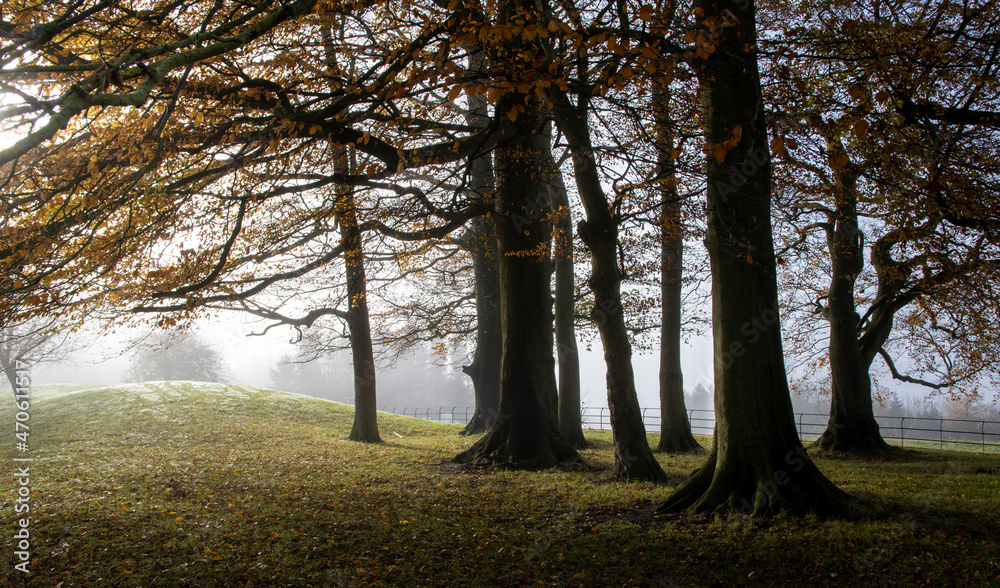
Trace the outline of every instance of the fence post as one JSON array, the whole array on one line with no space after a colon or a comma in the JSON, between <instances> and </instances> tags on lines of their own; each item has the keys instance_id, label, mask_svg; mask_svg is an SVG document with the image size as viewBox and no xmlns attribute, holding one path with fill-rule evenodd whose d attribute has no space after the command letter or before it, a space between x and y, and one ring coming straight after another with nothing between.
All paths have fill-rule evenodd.
<instances>
[{"instance_id":1,"label":"fence post","mask_svg":"<svg viewBox=\"0 0 1000 588\"><path fill-rule=\"evenodd\" d=\"M905 431L904 427L905 417L900 417L901 421L900 423L901 447L905 447Z\"/></svg>"},{"instance_id":2,"label":"fence post","mask_svg":"<svg viewBox=\"0 0 1000 588\"><path fill-rule=\"evenodd\" d=\"M943 449L943 418L939 419L939 431L940 449Z\"/></svg>"},{"instance_id":3,"label":"fence post","mask_svg":"<svg viewBox=\"0 0 1000 588\"><path fill-rule=\"evenodd\" d=\"M985 435L985 421L981 421L981 431L982 447L982 451L985 455L986 450Z\"/></svg>"}]
</instances>

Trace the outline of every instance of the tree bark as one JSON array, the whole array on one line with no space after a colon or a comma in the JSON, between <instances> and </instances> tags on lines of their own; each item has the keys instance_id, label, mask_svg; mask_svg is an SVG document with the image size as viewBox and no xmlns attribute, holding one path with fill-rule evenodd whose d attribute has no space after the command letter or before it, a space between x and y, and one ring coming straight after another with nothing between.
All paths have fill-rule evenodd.
<instances>
[{"instance_id":1,"label":"tree bark","mask_svg":"<svg viewBox=\"0 0 1000 588\"><path fill-rule=\"evenodd\" d=\"M595 297L591 315L599 330L606 362L608 403L615 451L616 478L623 480L665 482L667 477L649 447L638 401L631 358L631 347L622 307L621 292L621 272L618 265L618 221L613 217L608 200L601 185L590 137L587 102L583 97L579 105L573 107L565 95L555 92L558 122L570 146L577 184L587 219L577 225L580 237L591 252L592 271L589 285Z\"/></svg>"},{"instance_id":2,"label":"tree bark","mask_svg":"<svg viewBox=\"0 0 1000 588\"><path fill-rule=\"evenodd\" d=\"M481 215L472 221L463 241L472 258L475 284L477 323L475 355L471 365L463 367L463 371L472 379L475 398L475 412L460 434L466 435L483 433L491 427L499 415L500 371L502 356L502 340L500 316L499 283L495 220ZM494 173L489 153L472 158L470 165L469 190L476 202L484 207L489 205L493 195ZM466 122L475 127L484 127L488 122L488 101L483 94L467 94L469 109ZM485 58L481 52L470 55L470 71L480 71Z\"/></svg>"},{"instance_id":3,"label":"tree bark","mask_svg":"<svg viewBox=\"0 0 1000 588\"><path fill-rule=\"evenodd\" d=\"M674 160L672 156L674 145L672 127L669 112L670 94L669 85L654 80L653 108L656 121L657 151L661 200L661 343L659 376L661 419L660 435L657 450L672 454L701 453L706 451L693 437L685 403L681 362L682 289L684 233Z\"/></svg>"},{"instance_id":4,"label":"tree bark","mask_svg":"<svg viewBox=\"0 0 1000 588\"><path fill-rule=\"evenodd\" d=\"M500 385L500 411L495 423L478 442L454 458L460 463L483 460L510 467L543 468L579 459L577 452L559 431L557 417L557 391L553 350L553 328L548 261L551 234L543 221L548 211L545 195L546 188L541 179L542 128L538 102L533 94L512 93L499 99L496 106L496 119L505 120L514 108L519 108L511 124L501 124L501 144L495 151L496 210L502 337L502 359ZM509 2L501 5L497 19L503 22L516 8ZM519 58L516 46L512 52L492 61L498 63Z\"/></svg>"},{"instance_id":5,"label":"tree bark","mask_svg":"<svg viewBox=\"0 0 1000 588\"><path fill-rule=\"evenodd\" d=\"M500 385L500 372L502 357L502 337L499 292L499 270L497 261L495 225L492 218L479 217L472 222L465 239L473 261L476 297L477 326L475 355L471 365L463 367L463 371L472 379L475 395L475 413L460 434L465 435L482 433L489 429L496 420L499 413Z\"/></svg>"},{"instance_id":6,"label":"tree bark","mask_svg":"<svg viewBox=\"0 0 1000 588\"><path fill-rule=\"evenodd\" d=\"M834 190L835 203L833 223L826 231L832 271L827 306L823 312L830 325L829 355L832 381L831 411L827 429L813 446L821 450L855 453L871 456L881 456L890 453L892 449L881 437L879 427L874 415L870 375L869 371L874 355L865 359L859 337L861 332L860 317L856 310L855 297L856 280L864 266L864 245L858 221L856 187L857 173L852 170L837 172L837 180ZM839 141L829 143L830 149L841 151ZM879 341L878 348L885 342Z\"/></svg>"},{"instance_id":7,"label":"tree bark","mask_svg":"<svg viewBox=\"0 0 1000 588\"><path fill-rule=\"evenodd\" d=\"M356 206L352 187L343 185L336 188L337 219L340 226L344 246L345 268L348 301L347 320L350 337L354 377L355 405L353 425L349 436L349 440L373 443L381 442L377 420L376 374L367 300L367 291L362 234L358 223ZM348 173L350 164L346 147L338 145L335 157L335 167L339 173Z\"/></svg>"},{"instance_id":8,"label":"tree bark","mask_svg":"<svg viewBox=\"0 0 1000 588\"><path fill-rule=\"evenodd\" d=\"M558 168L551 152L551 125L546 125L547 148L542 153L546 172L545 179L548 189L549 204L553 213L552 233L555 282L554 303L555 325L555 339L558 362L558 387L559 391L558 416L560 431L576 449L589 447L582 429L580 363L575 330L575 282L572 217L567 193L562 173Z\"/></svg>"},{"instance_id":9,"label":"tree bark","mask_svg":"<svg viewBox=\"0 0 1000 588\"><path fill-rule=\"evenodd\" d=\"M708 227L706 241L713 277L713 322L716 432L708 461L664 503L663 510L732 511L769 515L782 511L837 511L843 506L848 496L831 483L808 457L797 436L783 359L779 321L775 263L770 220L770 160L756 52L755 4L734 0L695 0L701 31L712 42L714 50L695 62L701 85L703 120L708 144L707 171Z\"/></svg>"}]
</instances>

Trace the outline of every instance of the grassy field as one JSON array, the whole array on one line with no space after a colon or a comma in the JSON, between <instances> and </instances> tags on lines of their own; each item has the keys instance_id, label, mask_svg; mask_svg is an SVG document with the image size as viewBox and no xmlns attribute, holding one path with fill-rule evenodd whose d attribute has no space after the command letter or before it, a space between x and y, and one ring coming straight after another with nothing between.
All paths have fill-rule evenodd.
<instances>
[{"instance_id":1,"label":"grassy field","mask_svg":"<svg viewBox=\"0 0 1000 588\"><path fill-rule=\"evenodd\" d=\"M25 456L14 448L14 405L9 396L0 403L1 426L10 429L0 455L6 465L1 486L5 562L0 568L0 586L469 586L689 586L1000 585L998 456L925 450L909 452L890 462L817 460L826 474L858 499L857 513L842 519L779 517L769 520L728 517L655 516L654 508L673 488L611 482L610 433L589 433L594 448L583 453L597 469L591 472L511 472L459 469L449 459L472 441L456 435L460 427L383 414L380 423L384 445L363 445L347 441L352 407L289 394L241 387L178 382L83 389L76 387L38 389L30 408L31 484L31 574L13 570L15 485L11 475L12 458ZM676 485L704 459L658 456Z\"/></svg>"}]
</instances>

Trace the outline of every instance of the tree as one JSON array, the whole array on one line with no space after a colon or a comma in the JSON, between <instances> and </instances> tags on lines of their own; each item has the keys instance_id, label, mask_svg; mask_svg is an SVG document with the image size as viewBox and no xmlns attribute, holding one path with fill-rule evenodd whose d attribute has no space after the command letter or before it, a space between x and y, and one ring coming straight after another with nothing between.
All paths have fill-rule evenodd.
<instances>
[{"instance_id":1,"label":"tree","mask_svg":"<svg viewBox=\"0 0 1000 588\"><path fill-rule=\"evenodd\" d=\"M542 154L543 174L548 187L548 203L552 213L553 266L554 280L554 314L555 340L559 371L559 395L558 410L560 431L576 449L582 449L588 446L582 429L580 362L576 334L576 286L574 262L573 222L569 199L562 173L552 153L551 138L551 125L547 125L545 135L549 144Z\"/></svg>"},{"instance_id":2,"label":"tree","mask_svg":"<svg viewBox=\"0 0 1000 588\"><path fill-rule=\"evenodd\" d=\"M123 381L130 382L181 380L216 382L224 382L228 380L227 371L222 354L200 337L167 332L153 334L145 346L136 352L129 366L123 375Z\"/></svg>"},{"instance_id":3,"label":"tree","mask_svg":"<svg viewBox=\"0 0 1000 588\"><path fill-rule=\"evenodd\" d=\"M472 258L476 307L476 330L475 355L470 365L462 368L473 382L475 393L475 412L461 434L476 434L485 432L494 424L499 415L500 389L500 377L502 361L502 328L499 293L499 265L497 249L495 220L487 215L480 215L470 221L463 243ZM469 166L469 188L477 203L487 208L494 195L494 178L492 161L488 154L477 154ZM489 103L485 95L467 91L468 112L467 120L471 127L485 128L489 121ZM481 73L486 56L474 47L469 57L469 69Z\"/></svg>"},{"instance_id":4,"label":"tree","mask_svg":"<svg viewBox=\"0 0 1000 588\"><path fill-rule=\"evenodd\" d=\"M685 233L681 199L678 188L679 179L674 155L676 127L671 111L672 93L666 80L653 80L652 107L655 125L658 172L661 211L660 228L660 265L661 345L659 378L661 415L660 436L657 451L672 453L700 453L705 450L693 437L684 398L683 377L681 362L683 284L684 264L683 260Z\"/></svg>"},{"instance_id":5,"label":"tree","mask_svg":"<svg viewBox=\"0 0 1000 588\"><path fill-rule=\"evenodd\" d=\"M773 66L775 102L782 105L772 118L780 134L771 145L784 159L787 172L777 174L778 189L787 194L782 207L795 228L787 258L797 254L793 287L803 293L799 303L806 311L798 330L806 346L817 314L829 323L828 357L832 387L831 417L828 428L817 443L818 448L878 455L889 453L873 414L872 369L879 356L894 378L938 390L961 385L971 388L986 368L981 351L995 346L996 305L989 296L955 296L992 281L1000 254L995 237L996 205L981 195L995 192L995 178L978 145L991 134L989 121L977 115L974 107L996 103L986 61L995 42L976 33L954 39L953 30L980 31L996 18L987 6L972 8L945 3L930 6L902 5L882 8L878 3L854 2L846 10L830 12L825 4L801 4L801 25L786 25ZM912 97L941 92L943 87L966 109L967 121L952 127L962 109L940 104L936 115L916 106ZM901 355L916 367L908 375L895 366ZM923 41L915 48L906 31L919 31ZM821 272L803 272L803 259L809 259ZM897 24L891 31L881 24L886 17ZM811 231L821 231L822 239L812 240Z\"/></svg>"},{"instance_id":6,"label":"tree","mask_svg":"<svg viewBox=\"0 0 1000 588\"><path fill-rule=\"evenodd\" d=\"M514 88L498 98L494 115L497 120L509 120L498 129L500 143L494 154L495 191L503 350L500 383L500 413L496 422L476 444L456 457L459 463L482 459L524 467L545 467L579 459L575 450L559 431L557 411L558 398L553 351L553 319L549 303L550 277L547 266L551 234L543 222L524 227L517 220L543 217L548 211L546 187L538 172L543 169L542 154L549 147L544 144L543 121L540 102L534 92ZM489 68L509 79L533 79L536 65L542 57L538 48L517 37L495 45L488 54ZM519 22L538 28L539 23L532 3L511 1L498 4L496 18L499 23Z\"/></svg>"},{"instance_id":7,"label":"tree","mask_svg":"<svg viewBox=\"0 0 1000 588\"><path fill-rule=\"evenodd\" d=\"M708 231L706 243L712 266L716 433L708 461L665 502L663 509L726 510L767 514L785 510L834 511L842 506L847 496L829 481L808 458L796 432L784 366L778 312L775 258L771 233L771 173L763 99L757 60L757 38L755 5L737 1L695 1L698 29L688 37L695 45L687 54L701 82L702 118L706 136Z\"/></svg>"},{"instance_id":8,"label":"tree","mask_svg":"<svg viewBox=\"0 0 1000 588\"><path fill-rule=\"evenodd\" d=\"M17 390L17 372L19 363L33 366L43 363L54 363L65 361L80 347L73 339L70 330L59 326L56 321L37 317L12 324L7 325L0 330L0 364L12 390Z\"/></svg>"}]
</instances>

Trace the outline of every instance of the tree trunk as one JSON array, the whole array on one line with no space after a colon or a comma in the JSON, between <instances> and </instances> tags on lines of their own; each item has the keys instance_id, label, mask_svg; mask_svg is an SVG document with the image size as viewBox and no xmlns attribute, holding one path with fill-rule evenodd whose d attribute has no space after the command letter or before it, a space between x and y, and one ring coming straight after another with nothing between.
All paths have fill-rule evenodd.
<instances>
[{"instance_id":1,"label":"tree trunk","mask_svg":"<svg viewBox=\"0 0 1000 588\"><path fill-rule=\"evenodd\" d=\"M601 184L591 142L586 99L574 108L565 95L557 93L556 98L560 126L570 145L578 189L588 218L578 224L580 237L591 252L592 270L589 285L595 295L591 316L597 324L604 352L607 372L607 391L615 453L616 475L620 480L665 482L666 476L649 447L638 401L631 358L631 347L621 302L621 274L618 264L618 220L613 217Z\"/></svg>"},{"instance_id":2,"label":"tree trunk","mask_svg":"<svg viewBox=\"0 0 1000 588\"><path fill-rule=\"evenodd\" d=\"M541 468L579 459L576 451L559 431L557 417L557 391L553 350L553 329L548 262L550 234L542 221L548 208L545 202L545 187L538 173L541 168L542 137L538 103L533 95L513 94L500 98L496 108L496 118L503 121L514 107L520 107L515 124L501 125L501 144L495 152L496 206L502 337L502 359L500 385L500 411L495 423L478 442L454 458L461 463L483 460L511 467ZM506 3L497 18L502 21L512 7Z\"/></svg>"},{"instance_id":3,"label":"tree trunk","mask_svg":"<svg viewBox=\"0 0 1000 588\"><path fill-rule=\"evenodd\" d=\"M465 240L473 260L476 297L477 327L475 355L471 365L463 367L463 371L472 379L475 393L475 413L460 434L466 435L482 433L489 429L496 420L499 413L500 385L500 372L502 356L502 340L499 289L499 270L497 260L495 226L492 218L479 217L473 221Z\"/></svg>"},{"instance_id":4,"label":"tree trunk","mask_svg":"<svg viewBox=\"0 0 1000 588\"><path fill-rule=\"evenodd\" d=\"M857 174L849 169L836 174L834 224L827 233L832 269L827 308L823 312L830 325L829 355L832 380L832 395L830 419L826 430L814 445L817 449L877 456L888 454L892 449L881 437L879 427L874 415L869 369L874 355L866 362L859 339L861 319L856 310L855 299L855 285L864 263L864 248L857 212L856 184ZM838 142L830 142L829 148L839 150Z\"/></svg>"},{"instance_id":5,"label":"tree trunk","mask_svg":"<svg viewBox=\"0 0 1000 588\"><path fill-rule=\"evenodd\" d=\"M555 281L554 305L555 323L555 338L558 361L559 392L558 415L560 430L576 449L589 447L582 429L580 363L575 330L575 282L572 215L562 173L558 168L551 152L551 125L546 125L546 140L549 144L542 154L546 171L545 180L548 187L549 204L553 212L552 232Z\"/></svg>"},{"instance_id":6,"label":"tree trunk","mask_svg":"<svg viewBox=\"0 0 1000 588\"><path fill-rule=\"evenodd\" d=\"M348 301L347 321L350 337L354 376L355 405L353 426L349 436L349 440L374 443L381 442L377 421L376 374L367 300L367 294L362 235L358 222L353 190L350 186L337 186L337 217L344 245L345 267ZM339 151L335 156L335 166L340 173L346 173L350 166L346 147L338 146Z\"/></svg>"},{"instance_id":7,"label":"tree trunk","mask_svg":"<svg viewBox=\"0 0 1000 588\"><path fill-rule=\"evenodd\" d=\"M663 510L736 511L770 516L784 509L792 511L836 511L843 505L848 496L831 483L809 458L798 439L782 356L775 263L770 220L770 161L756 53L755 5L737 0L695 0L701 30L713 44L715 49L696 65L701 84L703 118L709 150L707 161L707 192L708 226L706 242L713 276L713 320L716 432L709 460L665 502Z\"/></svg>"},{"instance_id":8,"label":"tree trunk","mask_svg":"<svg viewBox=\"0 0 1000 588\"><path fill-rule=\"evenodd\" d=\"M693 437L684 397L681 351L682 287L684 233L674 160L671 156L674 146L672 126L669 113L670 95L669 85L654 82L653 109L656 120L657 151L662 212L661 224L661 342L659 380L660 390L661 430L657 450L672 454L701 453L706 451Z\"/></svg>"},{"instance_id":9,"label":"tree trunk","mask_svg":"<svg viewBox=\"0 0 1000 588\"><path fill-rule=\"evenodd\" d=\"M500 383L500 371L502 355L502 341L500 317L499 282L499 271L497 257L496 232L494 219L481 216L472 221L463 241L472 258L475 284L477 323L475 355L471 365L463 367L463 371L472 379L475 397L475 410L472 417L460 434L465 435L483 433L491 427L499 413ZM488 205L493 195L494 175L490 155L475 157L470 163L469 190L476 202L484 206ZM484 127L488 122L488 102L483 94L469 94L467 98L469 106L467 121L473 127ZM484 57L481 53L473 53L470 57L470 71L478 71L482 68Z\"/></svg>"}]
</instances>

